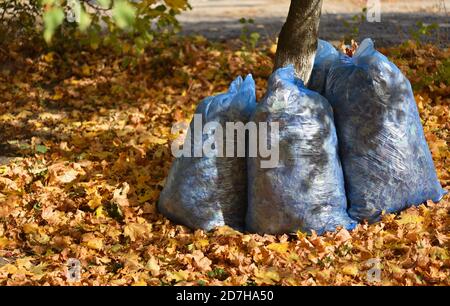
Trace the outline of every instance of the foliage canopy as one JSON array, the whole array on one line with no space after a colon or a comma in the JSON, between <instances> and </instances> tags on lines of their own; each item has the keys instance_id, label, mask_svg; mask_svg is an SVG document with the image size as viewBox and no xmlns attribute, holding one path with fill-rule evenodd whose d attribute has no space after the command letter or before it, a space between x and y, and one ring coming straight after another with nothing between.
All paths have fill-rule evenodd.
<instances>
[{"instance_id":1,"label":"foliage canopy","mask_svg":"<svg viewBox=\"0 0 450 306\"><path fill-rule=\"evenodd\" d=\"M128 37L132 37L138 50L142 51L147 44L152 41L156 33L170 33L179 29L179 25L176 19L176 15L190 8L187 0L142 0L138 1L128 0L0 0L0 38L3 42L9 37L20 35L24 37L35 37L42 33L46 42L50 43L57 36L65 39L72 37L96 49L101 42L112 45L116 45L118 38L126 32Z\"/></svg>"}]
</instances>

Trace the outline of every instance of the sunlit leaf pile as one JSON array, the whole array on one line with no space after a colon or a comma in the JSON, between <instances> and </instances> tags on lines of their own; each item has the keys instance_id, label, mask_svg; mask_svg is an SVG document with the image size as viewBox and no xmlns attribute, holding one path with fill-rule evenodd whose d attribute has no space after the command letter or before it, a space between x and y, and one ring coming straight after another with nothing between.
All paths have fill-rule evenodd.
<instances>
[{"instance_id":1,"label":"sunlit leaf pile","mask_svg":"<svg viewBox=\"0 0 450 306\"><path fill-rule=\"evenodd\" d=\"M205 97L223 91L236 75L252 72L256 80L259 99L264 94L266 82L272 68L273 47L250 51L223 44L212 44L199 37L156 44L136 61L125 55L133 49L125 44L122 56L105 50L68 52L27 50L18 45L0 51L0 285L72 284L77 285L340 285L366 284L371 285L450 285L450 204L448 195L438 204L429 203L405 211L398 215L385 215L381 223L360 225L352 232L341 230L321 236L304 234L276 236L244 234L223 226L210 233L194 231L172 223L157 212L155 206L172 161L169 144L179 135L171 135L172 123L189 120L197 104ZM442 185L448 190L450 186L450 117L449 50L411 44L383 50L405 73L413 84L426 135ZM81 262L81 280L69 283L67 261L73 257Z\"/></svg>"}]
</instances>

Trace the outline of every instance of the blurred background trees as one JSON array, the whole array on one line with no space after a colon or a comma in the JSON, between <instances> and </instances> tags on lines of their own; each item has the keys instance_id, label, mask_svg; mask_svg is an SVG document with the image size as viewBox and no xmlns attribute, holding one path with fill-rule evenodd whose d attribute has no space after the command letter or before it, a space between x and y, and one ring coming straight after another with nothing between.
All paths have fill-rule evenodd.
<instances>
[{"instance_id":1,"label":"blurred background trees","mask_svg":"<svg viewBox=\"0 0 450 306\"><path fill-rule=\"evenodd\" d=\"M33 40L42 38L50 45L54 39L75 39L83 44L87 44L95 49L101 42L112 46L117 45L117 41L125 32L128 38L132 38L138 52L142 51L147 44L152 41L156 33L164 35L178 30L179 25L175 17L181 12L190 8L187 0L142 0L138 1L132 0L0 0L0 40L4 42L9 38L21 36L25 39Z\"/></svg>"}]
</instances>

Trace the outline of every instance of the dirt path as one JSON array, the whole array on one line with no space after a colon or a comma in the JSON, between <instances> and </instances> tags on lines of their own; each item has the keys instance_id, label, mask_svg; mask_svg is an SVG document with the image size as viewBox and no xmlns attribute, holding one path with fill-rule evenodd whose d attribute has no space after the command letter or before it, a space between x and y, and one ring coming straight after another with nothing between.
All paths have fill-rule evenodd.
<instances>
[{"instance_id":1,"label":"dirt path","mask_svg":"<svg viewBox=\"0 0 450 306\"><path fill-rule=\"evenodd\" d=\"M440 29L423 39L436 42L447 47L450 36L450 0L381 0L381 22L369 22L365 21L358 25L352 21L352 17L361 13L366 4L365 0L324 0L320 30L320 37L336 43L342 39L345 35L351 33L355 26L359 28L358 40L368 36L374 39L378 46L397 44L411 37L411 30L417 29L417 23L422 22L426 25L436 23ZM180 17L185 33L195 33L204 35L210 39L221 40L239 37L242 27L238 20L243 17L255 19L255 25L249 27L251 31L256 31L269 38L275 39L285 19L289 6L290 0L190 0L194 10L185 13ZM351 26L345 26L345 22L349 22Z\"/></svg>"}]
</instances>

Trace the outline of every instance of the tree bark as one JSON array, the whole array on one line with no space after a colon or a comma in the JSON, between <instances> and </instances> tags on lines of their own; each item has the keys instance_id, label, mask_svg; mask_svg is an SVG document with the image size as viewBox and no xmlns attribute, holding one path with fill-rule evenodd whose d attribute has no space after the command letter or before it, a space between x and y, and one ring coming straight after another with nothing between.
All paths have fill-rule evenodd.
<instances>
[{"instance_id":1,"label":"tree bark","mask_svg":"<svg viewBox=\"0 0 450 306\"><path fill-rule=\"evenodd\" d=\"M277 52L275 58L275 69L283 67L292 63L295 67L297 77L304 81L305 85L308 83L311 73L318 42L318 31L321 13L322 4L322 0L291 0L290 7L286 22L283 26L279 36Z\"/></svg>"}]
</instances>

